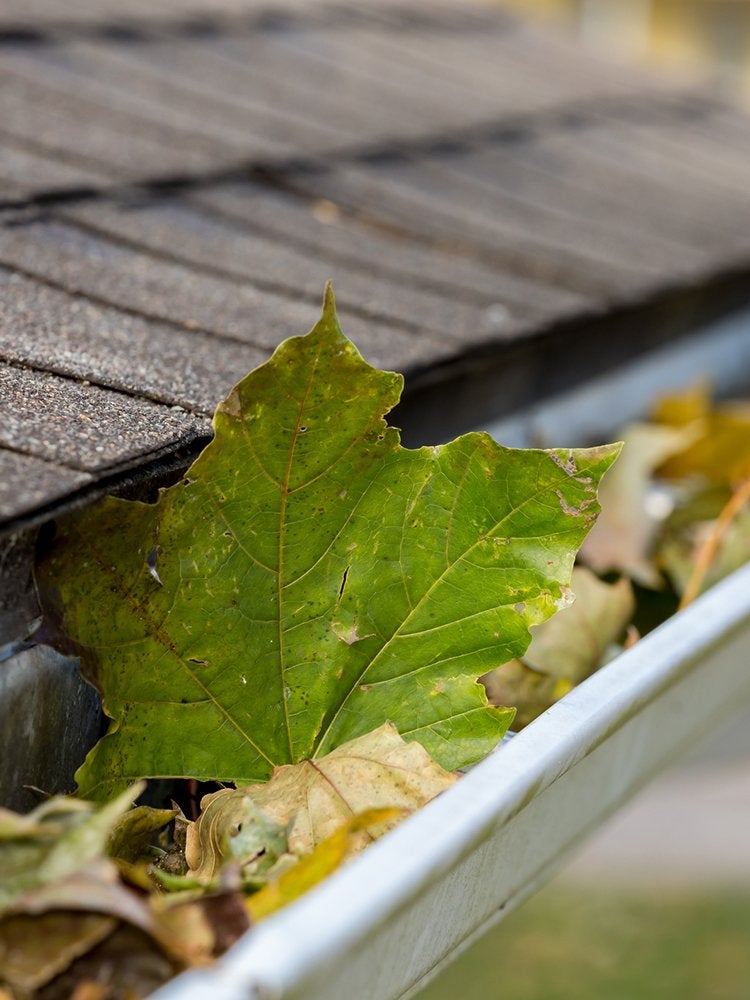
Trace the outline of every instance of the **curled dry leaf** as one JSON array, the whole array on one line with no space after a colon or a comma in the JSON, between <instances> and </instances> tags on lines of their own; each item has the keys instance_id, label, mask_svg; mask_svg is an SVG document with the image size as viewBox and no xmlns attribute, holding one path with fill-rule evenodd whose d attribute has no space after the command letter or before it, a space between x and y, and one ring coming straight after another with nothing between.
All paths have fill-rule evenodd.
<instances>
[{"instance_id":1,"label":"curled dry leaf","mask_svg":"<svg viewBox=\"0 0 750 1000\"><path fill-rule=\"evenodd\" d=\"M203 797L201 804L201 813L197 820L187 826L185 857L189 869L187 877L202 883L211 883L216 879L223 865L230 861L237 861L244 879L269 870L288 849L288 830L286 824L277 823L262 812L245 789L224 789Z\"/></svg>"},{"instance_id":2,"label":"curled dry leaf","mask_svg":"<svg viewBox=\"0 0 750 1000\"><path fill-rule=\"evenodd\" d=\"M123 882L118 867L108 859L100 858L88 862L85 868L61 879L55 879L26 892L14 902L10 915L37 916L50 913L72 914L98 914L106 918L115 918L118 924L127 924L145 934L177 966L201 964L213 954L213 937L209 949L204 948L204 930L196 938L184 932L186 928L197 927L197 922L189 923L187 916L179 926L179 935L173 930L174 918L165 919L155 897L150 897Z\"/></svg>"},{"instance_id":3,"label":"curled dry leaf","mask_svg":"<svg viewBox=\"0 0 750 1000\"><path fill-rule=\"evenodd\" d=\"M635 603L631 584L625 577L613 584L604 583L584 567L575 567L571 584L576 601L533 630L531 643L523 658L512 661L485 675L482 679L491 702L517 706L517 728L522 728L603 664L608 648L622 635L634 611Z\"/></svg>"},{"instance_id":4,"label":"curled dry leaf","mask_svg":"<svg viewBox=\"0 0 750 1000\"><path fill-rule=\"evenodd\" d=\"M247 784L268 779L275 766L315 759L391 720L408 741L417 740L447 769L479 760L499 742L513 714L489 705L478 677L494 665L524 653L530 628L551 615L564 598L576 550L598 514L597 485L620 449L616 446L577 450L505 450L485 434L468 434L444 446L405 450L383 417L399 400L403 379L371 368L341 332L329 289L321 320L308 336L284 342L270 360L240 382L215 412L215 437L180 483L164 491L154 505L112 499L60 521L54 545L36 568L47 632L82 659L84 670L99 688L113 725L77 775L82 794L106 797L129 775L178 776Z\"/></svg>"},{"instance_id":5,"label":"curled dry leaf","mask_svg":"<svg viewBox=\"0 0 750 1000\"><path fill-rule=\"evenodd\" d=\"M215 874L219 864L238 858L237 843L227 836L250 800L277 832L288 833L288 850L297 855L307 854L357 814L376 808L397 808L400 815L417 809L454 783L456 777L440 767L419 744L405 742L390 723L371 733L352 741L320 758L277 768L268 784L217 792L204 798L202 816L189 828L187 854L193 872ZM359 833L357 847L364 847L370 839L364 830ZM258 846L252 841L251 856Z\"/></svg>"},{"instance_id":6,"label":"curled dry leaf","mask_svg":"<svg viewBox=\"0 0 750 1000\"><path fill-rule=\"evenodd\" d=\"M87 981L90 954L108 947L109 938L123 936L142 942L141 952L131 957L134 968L159 966L159 983L184 967L208 961L226 937L226 921L213 925L198 906L194 913L179 905L167 916L154 898L143 891L142 880L135 889L122 874L133 867L128 861L113 861L105 855L108 848L123 856L141 853L146 832L152 833L173 816L175 811L134 809L130 815L126 811L143 786L136 785L105 806L66 797L52 798L24 817L4 809L0 814L0 981L24 998L43 988L45 996L69 997ZM234 904L240 918L234 924L248 926L242 902ZM132 852L127 843L128 832L133 837ZM112 986L106 996L120 996Z\"/></svg>"}]
</instances>

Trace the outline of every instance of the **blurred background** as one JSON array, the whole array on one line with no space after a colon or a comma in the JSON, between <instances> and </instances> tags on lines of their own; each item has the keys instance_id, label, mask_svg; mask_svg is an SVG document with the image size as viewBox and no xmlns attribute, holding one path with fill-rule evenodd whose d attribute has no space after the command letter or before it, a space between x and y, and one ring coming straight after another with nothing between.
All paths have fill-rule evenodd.
<instances>
[{"instance_id":1,"label":"blurred background","mask_svg":"<svg viewBox=\"0 0 750 1000\"><path fill-rule=\"evenodd\" d=\"M672 73L701 73L746 104L750 101L750 2L746 0L503 0L504 5L522 14L568 25L579 34L583 42L617 58L632 59L657 65Z\"/></svg>"}]
</instances>

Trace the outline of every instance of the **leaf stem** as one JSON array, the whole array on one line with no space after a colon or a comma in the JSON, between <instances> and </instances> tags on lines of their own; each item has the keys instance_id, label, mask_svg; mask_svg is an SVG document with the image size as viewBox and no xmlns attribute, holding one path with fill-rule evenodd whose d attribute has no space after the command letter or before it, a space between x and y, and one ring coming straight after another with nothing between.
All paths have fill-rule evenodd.
<instances>
[{"instance_id":1,"label":"leaf stem","mask_svg":"<svg viewBox=\"0 0 750 1000\"><path fill-rule=\"evenodd\" d=\"M699 595L706 575L715 559L733 521L750 499L750 476L737 486L717 518L708 536L702 544L697 554L689 580L679 604L678 610L683 610Z\"/></svg>"}]
</instances>

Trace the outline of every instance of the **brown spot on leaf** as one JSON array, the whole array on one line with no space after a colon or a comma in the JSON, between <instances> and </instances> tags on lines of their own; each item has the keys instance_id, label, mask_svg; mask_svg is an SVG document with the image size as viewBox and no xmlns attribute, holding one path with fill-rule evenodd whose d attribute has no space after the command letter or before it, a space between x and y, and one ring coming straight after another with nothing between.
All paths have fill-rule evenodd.
<instances>
[{"instance_id":1,"label":"brown spot on leaf","mask_svg":"<svg viewBox=\"0 0 750 1000\"><path fill-rule=\"evenodd\" d=\"M585 509L593 503L593 498L582 502L579 507L568 504L567 500L559 489L555 491L555 492L559 500L561 508L566 515L578 517L583 516ZM592 517L592 515L587 516Z\"/></svg>"},{"instance_id":2,"label":"brown spot on leaf","mask_svg":"<svg viewBox=\"0 0 750 1000\"><path fill-rule=\"evenodd\" d=\"M331 627L338 638L349 646L366 638L372 637L372 633L365 635L360 635L358 631L359 623L355 621L350 627L340 622L333 622Z\"/></svg>"},{"instance_id":3,"label":"brown spot on leaf","mask_svg":"<svg viewBox=\"0 0 750 1000\"><path fill-rule=\"evenodd\" d=\"M218 409L236 419L241 419L242 414L242 410L240 398L236 388L230 392L228 397L219 405Z\"/></svg>"},{"instance_id":4,"label":"brown spot on leaf","mask_svg":"<svg viewBox=\"0 0 750 1000\"><path fill-rule=\"evenodd\" d=\"M569 450L567 457L564 461L556 452L549 452L551 460L569 476L575 476L577 469L574 456L573 451Z\"/></svg>"}]
</instances>

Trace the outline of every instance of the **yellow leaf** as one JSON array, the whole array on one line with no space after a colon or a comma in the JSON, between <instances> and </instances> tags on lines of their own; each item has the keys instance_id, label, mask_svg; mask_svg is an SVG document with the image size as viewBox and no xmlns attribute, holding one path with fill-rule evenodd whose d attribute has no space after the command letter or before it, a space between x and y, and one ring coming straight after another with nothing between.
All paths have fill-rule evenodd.
<instances>
[{"instance_id":1,"label":"yellow leaf","mask_svg":"<svg viewBox=\"0 0 750 1000\"><path fill-rule=\"evenodd\" d=\"M699 477L709 483L732 486L747 476L750 471L750 407L735 404L721 407L700 423L701 433L689 446L666 459L655 469L658 475L668 479L681 479L689 477Z\"/></svg>"},{"instance_id":2,"label":"yellow leaf","mask_svg":"<svg viewBox=\"0 0 750 1000\"><path fill-rule=\"evenodd\" d=\"M373 840L386 826L391 825L405 815L405 810L396 808L379 808L367 810L352 817L341 825L336 831L317 845L311 854L300 859L297 864L247 900L246 905L252 921L258 921L298 898L331 874L358 849L362 834Z\"/></svg>"},{"instance_id":3,"label":"yellow leaf","mask_svg":"<svg viewBox=\"0 0 750 1000\"><path fill-rule=\"evenodd\" d=\"M679 393L664 396L653 406L652 417L657 423L666 424L675 427L680 427L709 416L711 409L711 394L710 387L704 383L699 383Z\"/></svg>"}]
</instances>

